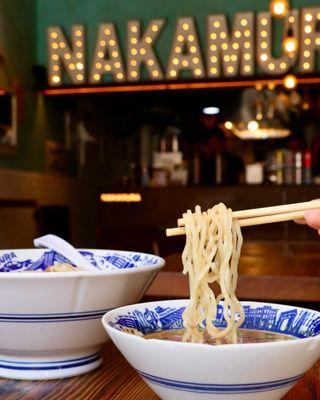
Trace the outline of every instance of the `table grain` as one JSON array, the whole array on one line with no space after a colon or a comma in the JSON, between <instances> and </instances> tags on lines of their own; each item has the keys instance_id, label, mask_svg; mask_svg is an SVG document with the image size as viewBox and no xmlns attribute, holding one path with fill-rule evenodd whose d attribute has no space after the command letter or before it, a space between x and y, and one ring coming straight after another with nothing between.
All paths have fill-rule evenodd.
<instances>
[{"instance_id":1,"label":"table grain","mask_svg":"<svg viewBox=\"0 0 320 400\"><path fill-rule=\"evenodd\" d=\"M90 373L77 377L57 380L39 381L28 381L0 379L0 399L11 400L90 400L88 399L101 400L160 400L143 381L135 371L128 363L112 343L108 343L103 350L104 358L104 362L102 366ZM320 360L297 384L284 398L284 400L315 400L320 399Z\"/></svg>"}]
</instances>

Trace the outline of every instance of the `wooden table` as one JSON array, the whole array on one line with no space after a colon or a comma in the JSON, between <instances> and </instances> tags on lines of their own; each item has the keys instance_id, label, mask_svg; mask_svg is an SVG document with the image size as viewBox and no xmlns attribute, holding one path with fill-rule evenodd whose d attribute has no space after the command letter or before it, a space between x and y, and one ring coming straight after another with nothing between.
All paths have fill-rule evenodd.
<instances>
[{"instance_id":1,"label":"wooden table","mask_svg":"<svg viewBox=\"0 0 320 400\"><path fill-rule=\"evenodd\" d=\"M135 371L126 361L113 344L108 343L104 349L105 360L104 364L93 372L78 377L61 380L43 381L23 381L0 379L0 399L11 400L78 400L91 399L98 400L102 399L107 400L160 400L143 381ZM316 366L309 371L303 379L293 388L289 394L285 396L284 400L315 400L320 399L320 360Z\"/></svg>"}]
</instances>

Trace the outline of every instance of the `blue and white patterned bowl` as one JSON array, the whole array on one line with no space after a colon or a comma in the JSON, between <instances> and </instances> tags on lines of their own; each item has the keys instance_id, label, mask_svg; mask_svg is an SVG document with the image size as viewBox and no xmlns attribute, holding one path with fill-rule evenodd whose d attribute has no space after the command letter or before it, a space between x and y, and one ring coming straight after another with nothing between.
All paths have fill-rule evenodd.
<instances>
[{"instance_id":1,"label":"blue and white patterned bowl","mask_svg":"<svg viewBox=\"0 0 320 400\"><path fill-rule=\"evenodd\" d=\"M242 328L288 334L294 336L298 340L265 343L237 344L215 346L167 341L155 339L148 340L128 332L128 328L137 330L144 334L162 330L179 329L183 327L182 314L188 300L174 300L132 305L119 308L106 313L102 320L104 327L115 344L148 385L164 400L280 400L300 378L320 357L320 312L289 306L265 303L243 302L246 317ZM220 306L216 324L222 327L225 323Z\"/></svg>"},{"instance_id":2,"label":"blue and white patterned bowl","mask_svg":"<svg viewBox=\"0 0 320 400\"><path fill-rule=\"evenodd\" d=\"M0 377L23 379L49 379L69 377L87 372L97 367L102 361L100 350L107 337L101 323L101 317L108 310L127 304L139 301L157 272L164 264L164 260L158 256L134 252L81 249L82 254L97 268L97 274L88 271L43 273L45 268L57 262L69 262L53 251L38 249L27 249L25 250L0 250Z\"/></svg>"}]
</instances>

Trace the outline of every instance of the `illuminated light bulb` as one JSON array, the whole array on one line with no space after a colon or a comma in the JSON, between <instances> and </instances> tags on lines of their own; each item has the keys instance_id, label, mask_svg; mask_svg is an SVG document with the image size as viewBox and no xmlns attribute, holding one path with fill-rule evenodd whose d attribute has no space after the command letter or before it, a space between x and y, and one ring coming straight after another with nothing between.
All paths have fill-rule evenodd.
<instances>
[{"instance_id":1,"label":"illuminated light bulb","mask_svg":"<svg viewBox=\"0 0 320 400\"><path fill-rule=\"evenodd\" d=\"M273 90L275 89L275 84L272 82L271 81L268 85L268 89L272 91Z\"/></svg>"},{"instance_id":2,"label":"illuminated light bulb","mask_svg":"<svg viewBox=\"0 0 320 400\"><path fill-rule=\"evenodd\" d=\"M197 76L201 75L201 69L197 69L196 68L195 73Z\"/></svg>"},{"instance_id":3,"label":"illuminated light bulb","mask_svg":"<svg viewBox=\"0 0 320 400\"><path fill-rule=\"evenodd\" d=\"M227 55L225 56L224 57L224 61L229 62L230 61L230 57L231 56Z\"/></svg>"},{"instance_id":4,"label":"illuminated light bulb","mask_svg":"<svg viewBox=\"0 0 320 400\"><path fill-rule=\"evenodd\" d=\"M136 71L133 71L129 74L133 77L137 77L137 75L138 75Z\"/></svg>"},{"instance_id":5,"label":"illuminated light bulb","mask_svg":"<svg viewBox=\"0 0 320 400\"><path fill-rule=\"evenodd\" d=\"M149 35L148 37L146 37L145 41L147 42L145 43L151 44L152 43L152 39Z\"/></svg>"},{"instance_id":6,"label":"illuminated light bulb","mask_svg":"<svg viewBox=\"0 0 320 400\"><path fill-rule=\"evenodd\" d=\"M82 36L82 31L80 30L76 30L75 35L78 37Z\"/></svg>"},{"instance_id":7,"label":"illuminated light bulb","mask_svg":"<svg viewBox=\"0 0 320 400\"><path fill-rule=\"evenodd\" d=\"M317 19L320 20L320 13L317 14Z\"/></svg>"},{"instance_id":8,"label":"illuminated light bulb","mask_svg":"<svg viewBox=\"0 0 320 400\"><path fill-rule=\"evenodd\" d=\"M316 38L315 41L315 43L316 45L320 45L320 38Z\"/></svg>"},{"instance_id":9,"label":"illuminated light bulb","mask_svg":"<svg viewBox=\"0 0 320 400\"><path fill-rule=\"evenodd\" d=\"M190 52L193 53L194 53L198 50L197 49L195 46L191 46L190 48Z\"/></svg>"},{"instance_id":10,"label":"illuminated light bulb","mask_svg":"<svg viewBox=\"0 0 320 400\"><path fill-rule=\"evenodd\" d=\"M141 48L139 52L140 52L141 55L145 55L146 53L146 52L145 48Z\"/></svg>"},{"instance_id":11,"label":"illuminated light bulb","mask_svg":"<svg viewBox=\"0 0 320 400\"><path fill-rule=\"evenodd\" d=\"M137 61L135 60L131 60L130 63L131 66L137 66Z\"/></svg>"},{"instance_id":12,"label":"illuminated light bulb","mask_svg":"<svg viewBox=\"0 0 320 400\"><path fill-rule=\"evenodd\" d=\"M94 74L93 77L94 80L99 80L100 78L100 74Z\"/></svg>"},{"instance_id":13,"label":"illuminated light bulb","mask_svg":"<svg viewBox=\"0 0 320 400\"><path fill-rule=\"evenodd\" d=\"M288 55L289 57L293 57L296 52L297 52L298 48L298 41L295 37L289 36L290 37L286 37L283 41L282 46L284 53Z\"/></svg>"},{"instance_id":14,"label":"illuminated light bulb","mask_svg":"<svg viewBox=\"0 0 320 400\"><path fill-rule=\"evenodd\" d=\"M290 24L294 23L295 19L295 17L291 15L288 19L288 21Z\"/></svg>"},{"instance_id":15,"label":"illuminated light bulb","mask_svg":"<svg viewBox=\"0 0 320 400\"><path fill-rule=\"evenodd\" d=\"M52 68L53 70L57 72L58 70L59 72L59 66L58 65L54 65Z\"/></svg>"},{"instance_id":16,"label":"illuminated light bulb","mask_svg":"<svg viewBox=\"0 0 320 400\"><path fill-rule=\"evenodd\" d=\"M244 71L246 72L250 72L251 71L251 67L249 65L245 65L247 66L244 66Z\"/></svg>"},{"instance_id":17,"label":"illuminated light bulb","mask_svg":"<svg viewBox=\"0 0 320 400\"><path fill-rule=\"evenodd\" d=\"M77 40L75 43L77 47L81 47L83 44L84 43L80 40Z\"/></svg>"},{"instance_id":18,"label":"illuminated light bulb","mask_svg":"<svg viewBox=\"0 0 320 400\"><path fill-rule=\"evenodd\" d=\"M54 49L58 49L58 45L55 41L54 43L52 43L51 47Z\"/></svg>"},{"instance_id":19,"label":"illuminated light bulb","mask_svg":"<svg viewBox=\"0 0 320 400\"><path fill-rule=\"evenodd\" d=\"M204 107L202 110L203 114L208 115L216 115L220 113L220 109L218 107L210 106L208 107Z\"/></svg>"},{"instance_id":20,"label":"illuminated light bulb","mask_svg":"<svg viewBox=\"0 0 320 400\"><path fill-rule=\"evenodd\" d=\"M111 71L111 65L110 64L106 64L104 68L106 72L107 71Z\"/></svg>"},{"instance_id":21,"label":"illuminated light bulb","mask_svg":"<svg viewBox=\"0 0 320 400\"><path fill-rule=\"evenodd\" d=\"M263 89L263 85L261 83L257 83L255 86L255 87L257 91L261 91Z\"/></svg>"},{"instance_id":22,"label":"illuminated light bulb","mask_svg":"<svg viewBox=\"0 0 320 400\"><path fill-rule=\"evenodd\" d=\"M259 125L257 121L253 120L249 122L247 126L250 131L253 132L259 129Z\"/></svg>"},{"instance_id":23,"label":"illuminated light bulb","mask_svg":"<svg viewBox=\"0 0 320 400\"><path fill-rule=\"evenodd\" d=\"M111 57L116 57L114 58L118 57L118 52L116 51L112 51L111 55L113 56Z\"/></svg>"},{"instance_id":24,"label":"illuminated light bulb","mask_svg":"<svg viewBox=\"0 0 320 400\"><path fill-rule=\"evenodd\" d=\"M192 60L192 61L194 64L198 64L199 63L199 59L197 57L193 57Z\"/></svg>"},{"instance_id":25,"label":"illuminated light bulb","mask_svg":"<svg viewBox=\"0 0 320 400\"><path fill-rule=\"evenodd\" d=\"M294 75L290 74L286 76L285 76L283 80L283 85L288 89L292 89L296 87L297 83L297 79Z\"/></svg>"},{"instance_id":26,"label":"illuminated light bulb","mask_svg":"<svg viewBox=\"0 0 320 400\"><path fill-rule=\"evenodd\" d=\"M263 30L260 32L260 36L265 38L266 36L267 38L267 31Z\"/></svg>"},{"instance_id":27,"label":"illuminated light bulb","mask_svg":"<svg viewBox=\"0 0 320 400\"><path fill-rule=\"evenodd\" d=\"M245 37L249 37L251 33L250 30L245 30L244 35Z\"/></svg>"},{"instance_id":28,"label":"illuminated light bulb","mask_svg":"<svg viewBox=\"0 0 320 400\"><path fill-rule=\"evenodd\" d=\"M130 42L133 44L137 44L138 41L137 38L131 38Z\"/></svg>"},{"instance_id":29,"label":"illuminated light bulb","mask_svg":"<svg viewBox=\"0 0 320 400\"><path fill-rule=\"evenodd\" d=\"M221 46L221 47L223 50L227 50L228 48L228 44L227 43L223 43Z\"/></svg>"},{"instance_id":30,"label":"illuminated light bulb","mask_svg":"<svg viewBox=\"0 0 320 400\"><path fill-rule=\"evenodd\" d=\"M132 31L130 32L136 33L138 30L137 26L133 25L135 26L132 26L130 30Z\"/></svg>"},{"instance_id":31,"label":"illuminated light bulb","mask_svg":"<svg viewBox=\"0 0 320 400\"><path fill-rule=\"evenodd\" d=\"M118 79L123 79L123 74L121 73L117 73L116 76Z\"/></svg>"},{"instance_id":32,"label":"illuminated light bulb","mask_svg":"<svg viewBox=\"0 0 320 400\"><path fill-rule=\"evenodd\" d=\"M55 39L59 36L58 35L56 32L52 32L50 36L51 36L51 38Z\"/></svg>"},{"instance_id":33,"label":"illuminated light bulb","mask_svg":"<svg viewBox=\"0 0 320 400\"><path fill-rule=\"evenodd\" d=\"M216 63L217 61L217 57L216 56L212 56L210 59L211 62Z\"/></svg>"},{"instance_id":34,"label":"illuminated light bulb","mask_svg":"<svg viewBox=\"0 0 320 400\"><path fill-rule=\"evenodd\" d=\"M75 70L75 64L71 63L69 65L69 69L71 70Z\"/></svg>"},{"instance_id":35,"label":"illuminated light bulb","mask_svg":"<svg viewBox=\"0 0 320 400\"><path fill-rule=\"evenodd\" d=\"M119 69L121 67L121 63L119 62L115 62L114 66L115 66L116 69Z\"/></svg>"},{"instance_id":36,"label":"illuminated light bulb","mask_svg":"<svg viewBox=\"0 0 320 400\"><path fill-rule=\"evenodd\" d=\"M304 51L303 53L304 57L308 58L308 56L309 58L311 54L310 51Z\"/></svg>"},{"instance_id":37,"label":"illuminated light bulb","mask_svg":"<svg viewBox=\"0 0 320 400\"><path fill-rule=\"evenodd\" d=\"M138 51L137 53L137 49L133 48L132 50L131 48L131 54L133 55L137 55Z\"/></svg>"},{"instance_id":38,"label":"illuminated light bulb","mask_svg":"<svg viewBox=\"0 0 320 400\"><path fill-rule=\"evenodd\" d=\"M111 46L115 46L116 43L115 40L111 39L110 41L109 39L109 45Z\"/></svg>"},{"instance_id":39,"label":"illuminated light bulb","mask_svg":"<svg viewBox=\"0 0 320 400\"><path fill-rule=\"evenodd\" d=\"M61 47L62 49L66 47L66 44L64 42L60 42L59 45L60 49Z\"/></svg>"},{"instance_id":40,"label":"illuminated light bulb","mask_svg":"<svg viewBox=\"0 0 320 400\"><path fill-rule=\"evenodd\" d=\"M215 21L213 24L213 25L215 28L219 28L221 25L219 21Z\"/></svg>"},{"instance_id":41,"label":"illuminated light bulb","mask_svg":"<svg viewBox=\"0 0 320 400\"><path fill-rule=\"evenodd\" d=\"M240 38L241 36L241 32L237 30L238 31L235 31L234 35L236 38Z\"/></svg>"},{"instance_id":42,"label":"illuminated light bulb","mask_svg":"<svg viewBox=\"0 0 320 400\"><path fill-rule=\"evenodd\" d=\"M231 61L237 61L237 56L235 55L231 55Z\"/></svg>"},{"instance_id":43,"label":"illuminated light bulb","mask_svg":"<svg viewBox=\"0 0 320 400\"><path fill-rule=\"evenodd\" d=\"M304 42L306 44L304 45L308 45L307 46L311 44L311 39L310 38L306 38Z\"/></svg>"},{"instance_id":44,"label":"illuminated light bulb","mask_svg":"<svg viewBox=\"0 0 320 400\"><path fill-rule=\"evenodd\" d=\"M83 80L83 75L81 74L77 74L77 77L76 75L77 80Z\"/></svg>"},{"instance_id":45,"label":"illuminated light bulb","mask_svg":"<svg viewBox=\"0 0 320 400\"><path fill-rule=\"evenodd\" d=\"M104 53L101 51L100 50L97 54L98 58L103 58L104 57Z\"/></svg>"},{"instance_id":46,"label":"illuminated light bulb","mask_svg":"<svg viewBox=\"0 0 320 400\"><path fill-rule=\"evenodd\" d=\"M64 53L64 57L66 60L70 60L71 58L71 54L70 53L66 53L65 55Z\"/></svg>"},{"instance_id":47,"label":"illuminated light bulb","mask_svg":"<svg viewBox=\"0 0 320 400\"><path fill-rule=\"evenodd\" d=\"M264 53L260 55L260 59L265 62L266 60L267 62L268 57L269 56L265 53Z\"/></svg>"},{"instance_id":48,"label":"illuminated light bulb","mask_svg":"<svg viewBox=\"0 0 320 400\"><path fill-rule=\"evenodd\" d=\"M59 59L59 56L56 54L54 54L51 56L52 60L56 60L55 61Z\"/></svg>"},{"instance_id":49,"label":"illuminated light bulb","mask_svg":"<svg viewBox=\"0 0 320 400\"><path fill-rule=\"evenodd\" d=\"M150 59L147 61L147 63L149 66L153 66L154 64L154 60Z\"/></svg>"},{"instance_id":50,"label":"illuminated light bulb","mask_svg":"<svg viewBox=\"0 0 320 400\"><path fill-rule=\"evenodd\" d=\"M96 67L97 69L101 69L102 68L102 64L100 63L96 63Z\"/></svg>"},{"instance_id":51,"label":"illuminated light bulb","mask_svg":"<svg viewBox=\"0 0 320 400\"><path fill-rule=\"evenodd\" d=\"M184 31L185 30L188 30L189 28L189 24L187 23L183 23L182 27Z\"/></svg>"},{"instance_id":52,"label":"illuminated light bulb","mask_svg":"<svg viewBox=\"0 0 320 400\"><path fill-rule=\"evenodd\" d=\"M210 48L210 50L215 51L217 48L217 46L215 45L211 45Z\"/></svg>"},{"instance_id":53,"label":"illuminated light bulb","mask_svg":"<svg viewBox=\"0 0 320 400\"><path fill-rule=\"evenodd\" d=\"M245 53L247 54L244 54L244 59L247 60L247 61L251 59L251 55L249 53Z\"/></svg>"},{"instance_id":54,"label":"illuminated light bulb","mask_svg":"<svg viewBox=\"0 0 320 400\"><path fill-rule=\"evenodd\" d=\"M311 25L306 25L304 29L305 33L311 33L312 32L312 28Z\"/></svg>"},{"instance_id":55,"label":"illuminated light bulb","mask_svg":"<svg viewBox=\"0 0 320 400\"><path fill-rule=\"evenodd\" d=\"M233 43L232 45L233 49L237 50L238 48L239 50L239 44L237 43Z\"/></svg>"},{"instance_id":56,"label":"illuminated light bulb","mask_svg":"<svg viewBox=\"0 0 320 400\"><path fill-rule=\"evenodd\" d=\"M77 52L76 54L76 58L81 59L83 58L83 54L81 52ZM68 52L67 54L69 54Z\"/></svg>"},{"instance_id":57,"label":"illuminated light bulb","mask_svg":"<svg viewBox=\"0 0 320 400\"><path fill-rule=\"evenodd\" d=\"M280 69L282 69L282 70L287 68L287 64L285 62L281 62L280 65Z\"/></svg>"},{"instance_id":58,"label":"illuminated light bulb","mask_svg":"<svg viewBox=\"0 0 320 400\"><path fill-rule=\"evenodd\" d=\"M226 121L224 125L226 129L231 130L233 127L233 123L230 121Z\"/></svg>"},{"instance_id":59,"label":"illuminated light bulb","mask_svg":"<svg viewBox=\"0 0 320 400\"><path fill-rule=\"evenodd\" d=\"M268 67L270 70L274 70L275 68L275 64L274 63L270 63L269 62Z\"/></svg>"},{"instance_id":60,"label":"illuminated light bulb","mask_svg":"<svg viewBox=\"0 0 320 400\"><path fill-rule=\"evenodd\" d=\"M190 35L192 34L188 35L188 41L193 42L195 38L194 39L194 35Z\"/></svg>"},{"instance_id":61,"label":"illuminated light bulb","mask_svg":"<svg viewBox=\"0 0 320 400\"><path fill-rule=\"evenodd\" d=\"M217 37L216 33L211 33L210 38L213 40L215 40Z\"/></svg>"},{"instance_id":62,"label":"illuminated light bulb","mask_svg":"<svg viewBox=\"0 0 320 400\"><path fill-rule=\"evenodd\" d=\"M246 19L242 19L240 22L242 26L247 26L248 22Z\"/></svg>"},{"instance_id":63,"label":"illuminated light bulb","mask_svg":"<svg viewBox=\"0 0 320 400\"><path fill-rule=\"evenodd\" d=\"M244 47L247 49L251 47L251 43L247 41L244 43Z\"/></svg>"},{"instance_id":64,"label":"illuminated light bulb","mask_svg":"<svg viewBox=\"0 0 320 400\"><path fill-rule=\"evenodd\" d=\"M312 15L309 13L305 15L305 20L308 22L312 21Z\"/></svg>"},{"instance_id":65,"label":"illuminated light bulb","mask_svg":"<svg viewBox=\"0 0 320 400\"><path fill-rule=\"evenodd\" d=\"M156 70L152 72L152 74L154 77L158 77L159 76L159 72Z\"/></svg>"},{"instance_id":66,"label":"illuminated light bulb","mask_svg":"<svg viewBox=\"0 0 320 400\"><path fill-rule=\"evenodd\" d=\"M234 68L231 66L230 65L227 69L228 74L229 73L233 73L234 72Z\"/></svg>"},{"instance_id":67,"label":"illuminated light bulb","mask_svg":"<svg viewBox=\"0 0 320 400\"><path fill-rule=\"evenodd\" d=\"M152 28L151 28L153 32L157 32L159 28L158 27L157 25L152 25Z\"/></svg>"},{"instance_id":68,"label":"illuminated light bulb","mask_svg":"<svg viewBox=\"0 0 320 400\"><path fill-rule=\"evenodd\" d=\"M51 80L55 83L59 83L61 79L60 78L59 76L55 75L53 76L52 76Z\"/></svg>"},{"instance_id":69,"label":"illuminated light bulb","mask_svg":"<svg viewBox=\"0 0 320 400\"><path fill-rule=\"evenodd\" d=\"M178 65L179 63L179 59L178 58L174 58L172 62L173 62L174 65Z\"/></svg>"},{"instance_id":70,"label":"illuminated light bulb","mask_svg":"<svg viewBox=\"0 0 320 400\"><path fill-rule=\"evenodd\" d=\"M262 43L261 41L261 48L263 49L267 49L268 45L267 42L263 41Z\"/></svg>"},{"instance_id":71,"label":"illuminated light bulb","mask_svg":"<svg viewBox=\"0 0 320 400\"><path fill-rule=\"evenodd\" d=\"M303 68L305 69L309 69L311 65L309 64L311 63L306 62L304 63L303 64Z\"/></svg>"},{"instance_id":72,"label":"illuminated light bulb","mask_svg":"<svg viewBox=\"0 0 320 400\"><path fill-rule=\"evenodd\" d=\"M217 72L217 68L213 67L210 69L210 71L212 74L216 74Z\"/></svg>"},{"instance_id":73,"label":"illuminated light bulb","mask_svg":"<svg viewBox=\"0 0 320 400\"><path fill-rule=\"evenodd\" d=\"M76 67L78 70L83 70L84 66L83 63L78 63L77 62Z\"/></svg>"},{"instance_id":74,"label":"illuminated light bulb","mask_svg":"<svg viewBox=\"0 0 320 400\"><path fill-rule=\"evenodd\" d=\"M179 42L183 42L184 38L184 36L182 35L178 35L177 39Z\"/></svg>"},{"instance_id":75,"label":"illuminated light bulb","mask_svg":"<svg viewBox=\"0 0 320 400\"><path fill-rule=\"evenodd\" d=\"M187 60L183 60L182 63L182 64L184 67L188 67L189 63Z\"/></svg>"},{"instance_id":76,"label":"illuminated light bulb","mask_svg":"<svg viewBox=\"0 0 320 400\"><path fill-rule=\"evenodd\" d=\"M261 21L261 25L266 26L268 24L268 20L266 18L262 18Z\"/></svg>"},{"instance_id":77,"label":"illuminated light bulb","mask_svg":"<svg viewBox=\"0 0 320 400\"><path fill-rule=\"evenodd\" d=\"M276 17L281 18L286 16L289 10L289 5L287 0L272 0L270 4L270 12L272 16Z\"/></svg>"},{"instance_id":78,"label":"illuminated light bulb","mask_svg":"<svg viewBox=\"0 0 320 400\"><path fill-rule=\"evenodd\" d=\"M179 46L175 47L175 50L174 48L175 53L181 53L181 47L177 47Z\"/></svg>"},{"instance_id":79,"label":"illuminated light bulb","mask_svg":"<svg viewBox=\"0 0 320 400\"><path fill-rule=\"evenodd\" d=\"M220 34L220 38L223 39L225 39L227 36L225 32L221 32Z\"/></svg>"},{"instance_id":80,"label":"illuminated light bulb","mask_svg":"<svg viewBox=\"0 0 320 400\"><path fill-rule=\"evenodd\" d=\"M175 77L177 74L178 73L174 70L171 70L170 72L170 76Z\"/></svg>"},{"instance_id":81,"label":"illuminated light bulb","mask_svg":"<svg viewBox=\"0 0 320 400\"><path fill-rule=\"evenodd\" d=\"M108 36L112 33L111 32L109 28L107 28L104 30L104 34L107 36Z\"/></svg>"}]
</instances>

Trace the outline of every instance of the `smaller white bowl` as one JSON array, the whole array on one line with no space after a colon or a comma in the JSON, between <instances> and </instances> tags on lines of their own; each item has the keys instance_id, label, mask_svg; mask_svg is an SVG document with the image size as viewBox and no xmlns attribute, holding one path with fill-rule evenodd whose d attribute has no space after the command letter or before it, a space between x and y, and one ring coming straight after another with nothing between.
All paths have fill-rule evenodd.
<instances>
[{"instance_id":1,"label":"smaller white bowl","mask_svg":"<svg viewBox=\"0 0 320 400\"><path fill-rule=\"evenodd\" d=\"M294 336L297 340L262 343L232 344L212 346L205 344L186 343L143 338L127 332L128 328L133 328L144 334L165 330L183 328L182 315L188 300L174 300L132 305L109 311L102 319L103 324L110 337L129 362L152 389L164 400L279 400L289 391L300 378L320 357L320 312L290 306L252 302L243 302L246 317L242 327L246 329L253 329L286 334ZM216 324L221 327L225 325L220 305Z\"/></svg>"},{"instance_id":2,"label":"smaller white bowl","mask_svg":"<svg viewBox=\"0 0 320 400\"><path fill-rule=\"evenodd\" d=\"M139 301L157 272L164 264L164 260L157 256L141 253L110 250L79 250L97 269L97 273L87 271L75 272L55 272L45 273L41 271L56 262L68 262L62 257L53 251L38 249L16 250L0 250L0 377L20 379L49 379L64 378L88 372L101 364L102 360L100 350L107 337L101 323L101 317L110 309L134 302Z\"/></svg>"}]
</instances>

